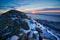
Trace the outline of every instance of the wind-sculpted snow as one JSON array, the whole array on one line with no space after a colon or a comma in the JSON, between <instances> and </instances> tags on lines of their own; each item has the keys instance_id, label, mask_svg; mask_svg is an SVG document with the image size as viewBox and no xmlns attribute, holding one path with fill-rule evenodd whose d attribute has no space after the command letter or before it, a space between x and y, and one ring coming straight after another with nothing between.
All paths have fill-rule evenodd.
<instances>
[{"instance_id":1,"label":"wind-sculpted snow","mask_svg":"<svg viewBox=\"0 0 60 40\"><path fill-rule=\"evenodd\" d=\"M36 21L34 19L30 18L23 13L15 10L10 10L12 11L8 11L7 13L1 15L0 18L1 16L0 25L1 23L0 30L1 30L0 33L1 40L41 40L45 39L48 40L46 39L53 40L60 40L55 34L52 34L54 33L50 31L42 25Z\"/></svg>"}]
</instances>

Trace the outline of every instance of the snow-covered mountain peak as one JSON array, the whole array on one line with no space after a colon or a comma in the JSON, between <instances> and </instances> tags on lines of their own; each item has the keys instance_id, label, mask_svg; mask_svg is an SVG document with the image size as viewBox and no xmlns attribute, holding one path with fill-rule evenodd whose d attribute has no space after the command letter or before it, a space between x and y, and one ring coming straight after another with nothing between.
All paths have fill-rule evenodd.
<instances>
[{"instance_id":1,"label":"snow-covered mountain peak","mask_svg":"<svg viewBox=\"0 0 60 40\"><path fill-rule=\"evenodd\" d=\"M17 11L18 10L11 10L1 15L0 16L0 34L1 40L41 40L39 39L43 40L45 36L46 39L53 39L51 40L55 39L54 40L57 38L58 40L58 37L56 36L42 25L33 19L28 17L28 16L25 15L25 13ZM53 35L52 36L52 34L53 34ZM52 37L54 38L51 38Z\"/></svg>"}]
</instances>

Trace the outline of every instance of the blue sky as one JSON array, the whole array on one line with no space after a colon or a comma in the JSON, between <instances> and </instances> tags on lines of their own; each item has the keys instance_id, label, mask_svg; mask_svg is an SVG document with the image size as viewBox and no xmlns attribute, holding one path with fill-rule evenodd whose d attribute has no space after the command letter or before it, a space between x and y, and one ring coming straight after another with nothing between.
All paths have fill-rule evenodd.
<instances>
[{"instance_id":1,"label":"blue sky","mask_svg":"<svg viewBox=\"0 0 60 40\"><path fill-rule=\"evenodd\" d=\"M25 10L38 9L51 8L60 8L60 0L0 0L0 10L12 9L16 8L14 9L21 10Z\"/></svg>"}]
</instances>

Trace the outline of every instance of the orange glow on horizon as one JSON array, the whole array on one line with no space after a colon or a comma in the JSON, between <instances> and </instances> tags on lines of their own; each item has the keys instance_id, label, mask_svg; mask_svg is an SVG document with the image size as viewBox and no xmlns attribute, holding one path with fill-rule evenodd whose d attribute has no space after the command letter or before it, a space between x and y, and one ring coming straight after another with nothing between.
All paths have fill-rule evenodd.
<instances>
[{"instance_id":1,"label":"orange glow on horizon","mask_svg":"<svg viewBox=\"0 0 60 40\"><path fill-rule=\"evenodd\" d=\"M29 12L34 14L39 12L60 12L60 10L24 10L22 12ZM4 13L4 12L7 12L3 10L3 11L0 11L0 14ZM7 11L9 11L7 10Z\"/></svg>"},{"instance_id":2,"label":"orange glow on horizon","mask_svg":"<svg viewBox=\"0 0 60 40\"><path fill-rule=\"evenodd\" d=\"M34 14L37 12L33 11L31 12Z\"/></svg>"},{"instance_id":3,"label":"orange glow on horizon","mask_svg":"<svg viewBox=\"0 0 60 40\"><path fill-rule=\"evenodd\" d=\"M36 12L60 12L60 10L39 10Z\"/></svg>"},{"instance_id":4,"label":"orange glow on horizon","mask_svg":"<svg viewBox=\"0 0 60 40\"><path fill-rule=\"evenodd\" d=\"M38 12L60 12L60 10L26 10L23 12L30 12L34 14Z\"/></svg>"}]
</instances>

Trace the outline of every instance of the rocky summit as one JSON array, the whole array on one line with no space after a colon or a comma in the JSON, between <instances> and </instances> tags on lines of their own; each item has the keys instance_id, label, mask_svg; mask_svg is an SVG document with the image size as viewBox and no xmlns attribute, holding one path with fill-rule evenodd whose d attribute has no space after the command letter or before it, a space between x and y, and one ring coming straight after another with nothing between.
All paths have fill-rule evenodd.
<instances>
[{"instance_id":1,"label":"rocky summit","mask_svg":"<svg viewBox=\"0 0 60 40\"><path fill-rule=\"evenodd\" d=\"M20 27L23 26L21 27L27 30L29 30L29 28L26 22L23 21L23 19L27 19L28 18L25 14L25 13L15 10L11 10L7 12L2 14L1 16L0 14L0 37L3 37L1 39L3 40L13 36L14 35L20 34L21 32L20 31Z\"/></svg>"}]
</instances>

